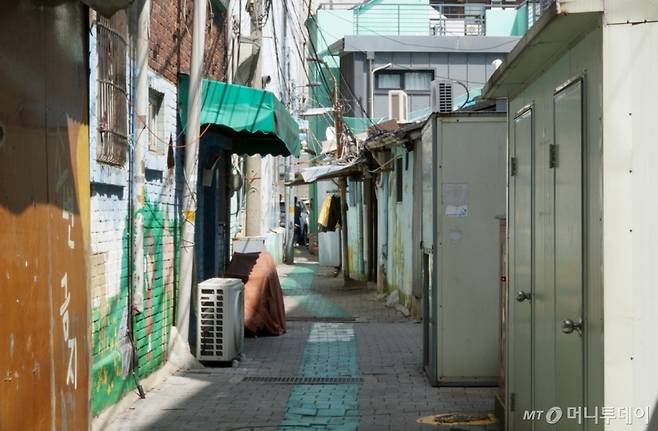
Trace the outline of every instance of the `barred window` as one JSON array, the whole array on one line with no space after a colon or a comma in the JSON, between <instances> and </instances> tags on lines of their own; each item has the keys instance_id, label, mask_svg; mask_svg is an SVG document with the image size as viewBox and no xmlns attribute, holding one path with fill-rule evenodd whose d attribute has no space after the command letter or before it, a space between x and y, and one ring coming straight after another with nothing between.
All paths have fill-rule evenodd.
<instances>
[{"instance_id":1,"label":"barred window","mask_svg":"<svg viewBox=\"0 0 658 431\"><path fill-rule=\"evenodd\" d=\"M128 105L127 88L127 39L128 27L127 12L119 11L110 19L99 16L97 24L98 80L97 111L98 126L97 161L113 165L122 166L126 160L128 145L128 126L127 109Z\"/></svg>"}]
</instances>

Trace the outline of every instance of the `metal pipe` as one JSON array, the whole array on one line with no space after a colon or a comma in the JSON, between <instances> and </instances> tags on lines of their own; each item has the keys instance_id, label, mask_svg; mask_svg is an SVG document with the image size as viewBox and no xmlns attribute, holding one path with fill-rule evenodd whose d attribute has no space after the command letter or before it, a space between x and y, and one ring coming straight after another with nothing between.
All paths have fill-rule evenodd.
<instances>
[{"instance_id":1,"label":"metal pipe","mask_svg":"<svg viewBox=\"0 0 658 431\"><path fill-rule=\"evenodd\" d=\"M386 69L392 66L392 63L388 63L382 66L376 68L372 68L373 63L374 65L374 60L371 60L370 64L369 85L369 94L370 98L368 110L369 110L368 115L371 119L374 117L374 90L375 84L374 80L376 72Z\"/></svg>"},{"instance_id":2,"label":"metal pipe","mask_svg":"<svg viewBox=\"0 0 658 431\"><path fill-rule=\"evenodd\" d=\"M138 15L135 53L136 67L135 100L134 120L136 136L134 141L133 162L133 184L134 190L132 194L133 236L133 257L134 265L132 307L133 312L143 312L144 275L145 271L144 258L144 218L143 214L145 174L145 150L148 143L149 134L148 127L149 91L148 80L148 62L150 11L150 0L143 0L141 8Z\"/></svg>"},{"instance_id":3,"label":"metal pipe","mask_svg":"<svg viewBox=\"0 0 658 431\"><path fill-rule=\"evenodd\" d=\"M187 107L188 118L185 143L185 160L183 206L183 220L181 246L179 299L177 306L176 326L179 334L184 342L184 346L188 346L191 293L193 286L193 266L195 241L196 192L198 172L198 152L199 144L203 62L205 39L205 27L207 19L207 0L194 0L193 32L189 88L189 97Z\"/></svg>"},{"instance_id":4,"label":"metal pipe","mask_svg":"<svg viewBox=\"0 0 658 431\"><path fill-rule=\"evenodd\" d=\"M293 195L293 187L291 186L285 188L285 205L286 209L285 216L286 239L285 250L286 263L290 264L294 264L294 213L295 211ZM289 175L293 172L291 168L292 163L291 156L285 157L285 181L291 181L294 179L292 175Z\"/></svg>"},{"instance_id":5,"label":"metal pipe","mask_svg":"<svg viewBox=\"0 0 658 431\"><path fill-rule=\"evenodd\" d=\"M263 214L262 207L261 182L262 172L262 157L258 154L245 158L246 188L245 236L257 236L265 234L263 227L265 224L262 219ZM250 29L250 36L252 40L263 41L263 33L260 22L262 18L263 8L263 4L261 0L250 1L251 7L249 12L251 20ZM258 47L258 52L255 66L253 68L253 75L250 84L252 88L263 88L261 47Z\"/></svg>"}]
</instances>

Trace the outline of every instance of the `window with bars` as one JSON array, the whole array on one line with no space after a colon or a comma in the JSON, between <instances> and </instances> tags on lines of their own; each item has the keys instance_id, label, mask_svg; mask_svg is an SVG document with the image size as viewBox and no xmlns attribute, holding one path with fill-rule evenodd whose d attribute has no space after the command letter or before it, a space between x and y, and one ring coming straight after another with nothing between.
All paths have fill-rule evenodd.
<instances>
[{"instance_id":1,"label":"window with bars","mask_svg":"<svg viewBox=\"0 0 658 431\"><path fill-rule=\"evenodd\" d=\"M99 16L96 25L97 32L98 76L97 111L98 125L97 161L121 167L126 161L128 146L128 118L127 71L127 43L128 23L126 11L119 11L110 19Z\"/></svg>"}]
</instances>

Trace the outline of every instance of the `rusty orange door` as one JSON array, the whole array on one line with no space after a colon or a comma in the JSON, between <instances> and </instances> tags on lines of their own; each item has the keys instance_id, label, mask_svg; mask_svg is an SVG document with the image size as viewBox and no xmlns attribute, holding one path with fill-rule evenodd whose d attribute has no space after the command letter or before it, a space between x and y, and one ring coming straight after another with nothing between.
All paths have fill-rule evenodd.
<instances>
[{"instance_id":1,"label":"rusty orange door","mask_svg":"<svg viewBox=\"0 0 658 431\"><path fill-rule=\"evenodd\" d=\"M86 430L89 426L89 377L87 259L89 211L87 88L86 10L77 2L49 2L9 0L4 2L0 22L0 206L0 398L0 430Z\"/></svg>"}]
</instances>

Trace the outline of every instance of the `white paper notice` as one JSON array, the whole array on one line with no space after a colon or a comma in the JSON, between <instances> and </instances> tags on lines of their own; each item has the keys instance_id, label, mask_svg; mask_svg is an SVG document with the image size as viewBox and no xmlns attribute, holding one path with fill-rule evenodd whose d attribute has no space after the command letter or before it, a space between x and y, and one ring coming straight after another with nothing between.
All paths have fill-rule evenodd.
<instances>
[{"instance_id":1,"label":"white paper notice","mask_svg":"<svg viewBox=\"0 0 658 431\"><path fill-rule=\"evenodd\" d=\"M466 217L469 215L468 200L468 184L464 183L446 183L442 185L443 203L445 206L445 215L448 217Z\"/></svg>"}]
</instances>

